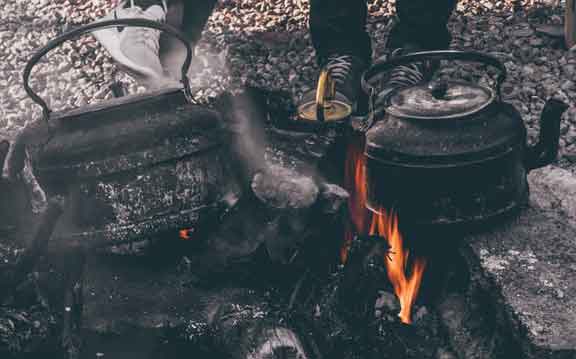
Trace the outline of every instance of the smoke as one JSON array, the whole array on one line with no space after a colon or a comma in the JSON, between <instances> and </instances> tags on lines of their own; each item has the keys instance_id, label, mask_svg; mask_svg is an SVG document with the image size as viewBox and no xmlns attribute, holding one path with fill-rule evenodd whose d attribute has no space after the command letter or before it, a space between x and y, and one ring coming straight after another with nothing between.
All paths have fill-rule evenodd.
<instances>
[{"instance_id":1,"label":"smoke","mask_svg":"<svg viewBox=\"0 0 576 359\"><path fill-rule=\"evenodd\" d=\"M265 153L268 144L264 128L266 119L264 104L262 104L262 99L258 99L258 94L253 90L247 89L230 97L230 107L227 116L230 128L234 135L233 144L233 149L239 157L245 173L251 177L256 172L263 171L267 167Z\"/></svg>"},{"instance_id":2,"label":"smoke","mask_svg":"<svg viewBox=\"0 0 576 359\"><path fill-rule=\"evenodd\" d=\"M231 71L228 65L228 49L216 50L201 42L194 47L194 56L188 74L194 98L200 103L206 103L214 105L222 114L227 126L233 134L232 143L232 150L238 160L243 176L250 180L256 172L264 170L265 165L265 153L267 146L267 141L264 127L267 119L266 106L266 100L264 92L253 88L247 88L239 81L232 81ZM168 74L175 79L179 79L183 61L185 60L186 49L178 40L165 38L162 43L161 60Z\"/></svg>"},{"instance_id":3,"label":"smoke","mask_svg":"<svg viewBox=\"0 0 576 359\"><path fill-rule=\"evenodd\" d=\"M206 102L221 95L229 89L234 87L231 78L229 68L227 64L228 49L217 50L202 43L197 44L191 43L193 50L193 56L191 65L187 73L194 98L200 102ZM162 39L160 57L163 66L167 75L174 80L180 81L182 68L186 55L186 48L178 39L166 37Z\"/></svg>"}]
</instances>

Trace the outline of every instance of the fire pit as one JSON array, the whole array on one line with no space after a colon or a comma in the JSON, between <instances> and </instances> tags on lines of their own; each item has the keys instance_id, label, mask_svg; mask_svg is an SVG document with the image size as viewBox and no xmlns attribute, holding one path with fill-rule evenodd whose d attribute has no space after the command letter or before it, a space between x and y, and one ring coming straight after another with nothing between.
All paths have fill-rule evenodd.
<instances>
[{"instance_id":1,"label":"fire pit","mask_svg":"<svg viewBox=\"0 0 576 359\"><path fill-rule=\"evenodd\" d=\"M68 357L113 357L125 352L173 359L183 352L200 357L265 358L456 358L560 357L573 354L573 332L567 324L574 317L549 319L526 308L531 301L515 299L511 294L543 295L555 311L562 311L561 299L572 309L572 284L559 288L572 269L565 265L576 258L566 243L576 228L553 206L523 211L519 217L490 227L489 231L464 236L462 229L472 221L498 215L527 202L526 171L555 157L558 121L544 122L541 146L525 148L525 131L516 112L496 100L495 91L461 84L455 86L475 98L477 118L416 118L388 112L388 121L379 121L367 134L348 137L349 132L314 126L314 132L294 132L289 128L276 129L265 119L279 115L269 107L273 94L263 92L264 101L234 95L216 105L218 112L194 105L179 89L156 93L152 97L129 97L115 100L114 111L123 106L130 112L95 123L104 110L73 112L52 118L56 135L43 145L31 140L43 122L30 126L16 145L16 154L30 144L37 176L49 195L67 193L70 200L58 238L82 240L54 242L36 268L41 285L66 283L66 296L55 290L49 304L61 314L55 320L65 329L58 341ZM161 241L141 258L106 253L63 251L70 243L81 244L98 236L108 245L149 236ZM429 135L441 131L442 141L432 137L421 143L443 143L446 157L433 153L399 153L403 144L418 144L419 131L409 132L397 148L389 136L398 128L426 127L430 121ZM246 118L264 124L266 144L252 155L238 135ZM203 203L225 202L202 229L191 214ZM448 101L454 85L438 83L430 88L420 88L438 101ZM554 238L559 249L539 244L537 254L530 247L534 236L552 237L556 226L561 233ZM474 136L486 149L455 154L451 151ZM346 164L343 182L349 193L331 182L335 165ZM541 292L519 268L534 271L536 267L543 273ZM405 88L392 94L389 102L405 111L400 100L410 98ZM126 143L98 142L114 132L125 133ZM246 158L230 160L230 147L246 149ZM559 120L562 106L553 102L550 118ZM114 211L99 210L132 206L124 218ZM471 153L479 166L473 177L469 174ZM523 281L510 291L511 271ZM423 187L417 179L437 176ZM442 225L465 224L452 232ZM533 182L537 193L542 194L543 183ZM452 192L451 186L464 182L463 189ZM484 132L493 121L499 121L493 131ZM7 323L3 315L11 311L0 311L0 324ZM94 140L100 147L82 146ZM553 327L551 335L541 323ZM67 153L71 147L84 150ZM457 120L458 126L443 123ZM552 271L543 263L556 265Z\"/></svg>"}]
</instances>

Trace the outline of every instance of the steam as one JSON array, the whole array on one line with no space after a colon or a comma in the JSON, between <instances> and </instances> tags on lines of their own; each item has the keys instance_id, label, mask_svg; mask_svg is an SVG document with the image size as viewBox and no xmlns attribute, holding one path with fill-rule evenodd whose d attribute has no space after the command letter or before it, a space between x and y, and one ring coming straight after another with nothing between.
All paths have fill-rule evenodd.
<instances>
[{"instance_id":1,"label":"steam","mask_svg":"<svg viewBox=\"0 0 576 359\"><path fill-rule=\"evenodd\" d=\"M193 48L194 53L190 67L187 74L189 79L194 98L201 102L205 102L222 94L233 86L227 61L228 55L228 48L218 50L209 47L205 44L200 43L198 44L190 44ZM179 40L172 38L163 38L160 57L166 73L173 81L180 81L182 65L186 56L186 48Z\"/></svg>"},{"instance_id":2,"label":"steam","mask_svg":"<svg viewBox=\"0 0 576 359\"><path fill-rule=\"evenodd\" d=\"M251 93L247 91L243 91L235 96L231 96L230 107L231 112L228 115L229 126L234 134L233 149L239 157L245 173L251 177L255 172L265 171L267 167L265 152L268 145L264 128L265 122L265 115L259 106L255 103L255 99Z\"/></svg>"}]
</instances>

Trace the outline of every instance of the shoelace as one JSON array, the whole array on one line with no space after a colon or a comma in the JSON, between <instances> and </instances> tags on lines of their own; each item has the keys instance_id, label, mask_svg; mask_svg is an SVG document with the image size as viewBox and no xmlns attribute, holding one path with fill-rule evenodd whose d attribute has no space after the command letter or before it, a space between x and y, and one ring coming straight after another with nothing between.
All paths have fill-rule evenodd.
<instances>
[{"instance_id":1,"label":"shoelace","mask_svg":"<svg viewBox=\"0 0 576 359\"><path fill-rule=\"evenodd\" d=\"M391 70L388 78L386 82L386 87L391 88L405 87L408 86L415 85L424 81L425 79L426 63L412 63L407 65L401 65ZM403 49L397 49L393 51L391 56L394 57L402 53Z\"/></svg>"},{"instance_id":2,"label":"shoelace","mask_svg":"<svg viewBox=\"0 0 576 359\"><path fill-rule=\"evenodd\" d=\"M430 66L428 63L410 63L412 64L398 66L393 69L385 76L381 78L379 85L379 92L373 100L375 102L371 105L374 106L372 115L367 116L356 124L356 131L365 132L372 127L375 122L384 110L383 106L388 95L395 89L411 86L424 82L426 79L426 74ZM400 48L393 51L390 57L394 57L402 54L405 50Z\"/></svg>"},{"instance_id":3,"label":"shoelace","mask_svg":"<svg viewBox=\"0 0 576 359\"><path fill-rule=\"evenodd\" d=\"M334 82L339 83L343 83L348 75L352 67L352 56L348 55L342 55L336 56L329 57L326 67L330 74Z\"/></svg>"}]
</instances>

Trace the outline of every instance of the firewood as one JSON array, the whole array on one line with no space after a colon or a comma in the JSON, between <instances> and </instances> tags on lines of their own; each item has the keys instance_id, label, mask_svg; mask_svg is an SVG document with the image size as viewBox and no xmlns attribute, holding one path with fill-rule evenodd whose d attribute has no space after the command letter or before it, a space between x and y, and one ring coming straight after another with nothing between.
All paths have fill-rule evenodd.
<instances>
[{"instance_id":1,"label":"firewood","mask_svg":"<svg viewBox=\"0 0 576 359\"><path fill-rule=\"evenodd\" d=\"M342 281L338 289L339 297L339 305L343 314L347 320L355 322L367 322L374 319L374 304L378 295L378 291L383 283L386 283L386 269L384 263L385 262L389 247L385 239L380 237L371 236L356 238L352 243L349 253L348 259L343 272Z\"/></svg>"},{"instance_id":2,"label":"firewood","mask_svg":"<svg viewBox=\"0 0 576 359\"><path fill-rule=\"evenodd\" d=\"M309 356L300 337L293 329L286 325L264 299L254 292L240 290L237 294L227 298L225 302L218 305L211 321L219 348L233 359L262 359L287 358L308 359Z\"/></svg>"}]
</instances>

